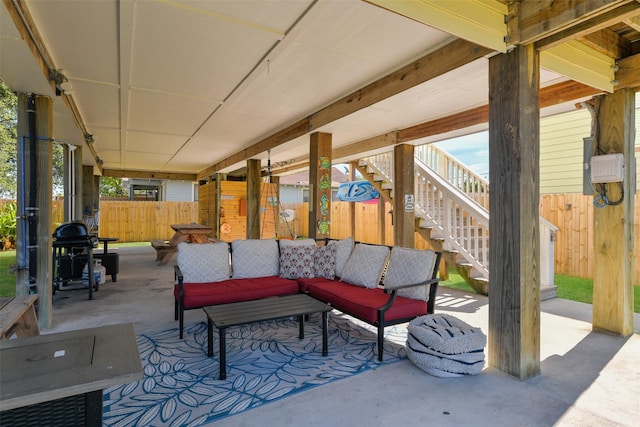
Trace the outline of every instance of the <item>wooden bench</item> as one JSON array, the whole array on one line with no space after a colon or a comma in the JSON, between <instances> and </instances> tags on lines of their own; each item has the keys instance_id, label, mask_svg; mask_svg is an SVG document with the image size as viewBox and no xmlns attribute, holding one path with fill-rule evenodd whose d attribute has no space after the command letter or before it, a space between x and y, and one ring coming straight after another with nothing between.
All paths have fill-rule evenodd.
<instances>
[{"instance_id":1,"label":"wooden bench","mask_svg":"<svg viewBox=\"0 0 640 427\"><path fill-rule=\"evenodd\" d=\"M0 339L11 338L15 333L17 337L35 336L40 334L34 305L38 298L38 295L25 295L0 299L0 324L1 330Z\"/></svg>"},{"instance_id":2,"label":"wooden bench","mask_svg":"<svg viewBox=\"0 0 640 427\"><path fill-rule=\"evenodd\" d=\"M169 243L169 241L155 239L150 241L152 247L156 250L157 254L156 261L159 261L159 265L164 265L170 260L173 255L177 250L176 246Z\"/></svg>"}]
</instances>

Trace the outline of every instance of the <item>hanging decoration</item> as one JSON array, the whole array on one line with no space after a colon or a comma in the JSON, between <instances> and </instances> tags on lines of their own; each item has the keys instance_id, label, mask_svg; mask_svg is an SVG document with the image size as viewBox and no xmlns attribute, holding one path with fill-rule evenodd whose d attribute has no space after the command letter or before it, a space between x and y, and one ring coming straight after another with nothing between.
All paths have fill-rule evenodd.
<instances>
[{"instance_id":1,"label":"hanging decoration","mask_svg":"<svg viewBox=\"0 0 640 427\"><path fill-rule=\"evenodd\" d=\"M365 202L376 199L379 199L380 195L370 182L366 181L355 181L353 182L346 182L340 184L337 195L338 199L342 201L353 202Z\"/></svg>"}]
</instances>

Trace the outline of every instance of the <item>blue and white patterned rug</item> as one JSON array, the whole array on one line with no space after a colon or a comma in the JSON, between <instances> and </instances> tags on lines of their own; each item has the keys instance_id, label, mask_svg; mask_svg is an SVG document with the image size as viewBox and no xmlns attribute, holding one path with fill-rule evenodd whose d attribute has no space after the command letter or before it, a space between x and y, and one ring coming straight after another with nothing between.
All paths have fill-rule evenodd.
<instances>
[{"instance_id":1,"label":"blue and white patterned rug","mask_svg":"<svg viewBox=\"0 0 640 427\"><path fill-rule=\"evenodd\" d=\"M205 322L185 328L185 339L179 340L177 328L151 333L139 334L137 340L144 371L143 380L104 390L103 422L105 426L196 426L203 425L326 383L358 374L405 358L406 325L386 328L384 362L378 362L376 352L376 336L374 328L350 317L334 311L329 313L329 357L321 356L322 340L320 314L313 316L305 324L305 339L298 340L298 325L295 319L265 322L227 329L227 380L218 380L219 361L217 331L214 330L214 358L206 357L207 340Z\"/></svg>"}]
</instances>

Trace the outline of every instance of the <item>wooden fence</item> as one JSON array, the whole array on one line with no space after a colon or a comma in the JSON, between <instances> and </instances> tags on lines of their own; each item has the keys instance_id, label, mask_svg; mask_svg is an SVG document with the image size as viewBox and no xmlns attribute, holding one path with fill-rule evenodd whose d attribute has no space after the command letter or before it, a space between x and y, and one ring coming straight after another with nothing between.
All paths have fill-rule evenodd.
<instances>
[{"instance_id":1,"label":"wooden fence","mask_svg":"<svg viewBox=\"0 0 640 427\"><path fill-rule=\"evenodd\" d=\"M593 240L592 229L594 208L592 203L593 197L574 193L542 195L539 207L541 215L559 228L555 243L555 273L586 278L593 278ZM173 234L170 224L198 222L198 202L101 201L99 224L101 236L116 237L122 242L147 241L154 239L169 239ZM355 228L354 239L363 242L393 244L393 233L391 207L390 203L384 203L384 212L380 213L378 204L355 203ZM295 212L293 221L287 222L281 221L278 231L280 237L295 237L308 235L308 203L300 204L283 204L283 209L291 209ZM331 207L331 237L336 238L343 238L351 235L350 202L332 202ZM634 284L640 284L640 192L635 197L635 208L634 229L635 241L634 264ZM53 227L57 227L63 220L63 201L54 201L52 213ZM424 240L418 237L415 245L423 249L427 246ZM381 217L384 217L385 227L379 226Z\"/></svg>"},{"instance_id":2,"label":"wooden fence","mask_svg":"<svg viewBox=\"0 0 640 427\"><path fill-rule=\"evenodd\" d=\"M593 238L593 218L594 214L593 197L575 193L542 195L540 202L540 215L555 225L559 228L555 243L555 273L586 278L593 278L593 261L594 257ZM635 193L634 224L634 284L640 285L640 193Z\"/></svg>"}]
</instances>

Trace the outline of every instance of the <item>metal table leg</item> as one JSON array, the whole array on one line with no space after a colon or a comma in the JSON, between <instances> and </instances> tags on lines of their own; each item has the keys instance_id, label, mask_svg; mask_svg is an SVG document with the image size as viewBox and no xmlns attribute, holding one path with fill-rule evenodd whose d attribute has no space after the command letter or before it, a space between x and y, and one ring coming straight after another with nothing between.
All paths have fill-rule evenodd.
<instances>
[{"instance_id":1,"label":"metal table leg","mask_svg":"<svg viewBox=\"0 0 640 427\"><path fill-rule=\"evenodd\" d=\"M322 355L324 356L328 356L328 315L326 311L322 313L322 347Z\"/></svg>"},{"instance_id":2,"label":"metal table leg","mask_svg":"<svg viewBox=\"0 0 640 427\"><path fill-rule=\"evenodd\" d=\"M208 317L207 328L208 351L207 353L208 357L212 357L214 355L213 350L213 324L212 320Z\"/></svg>"},{"instance_id":3,"label":"metal table leg","mask_svg":"<svg viewBox=\"0 0 640 427\"><path fill-rule=\"evenodd\" d=\"M220 349L219 376L221 380L226 380L226 328L219 328L219 343Z\"/></svg>"}]
</instances>

